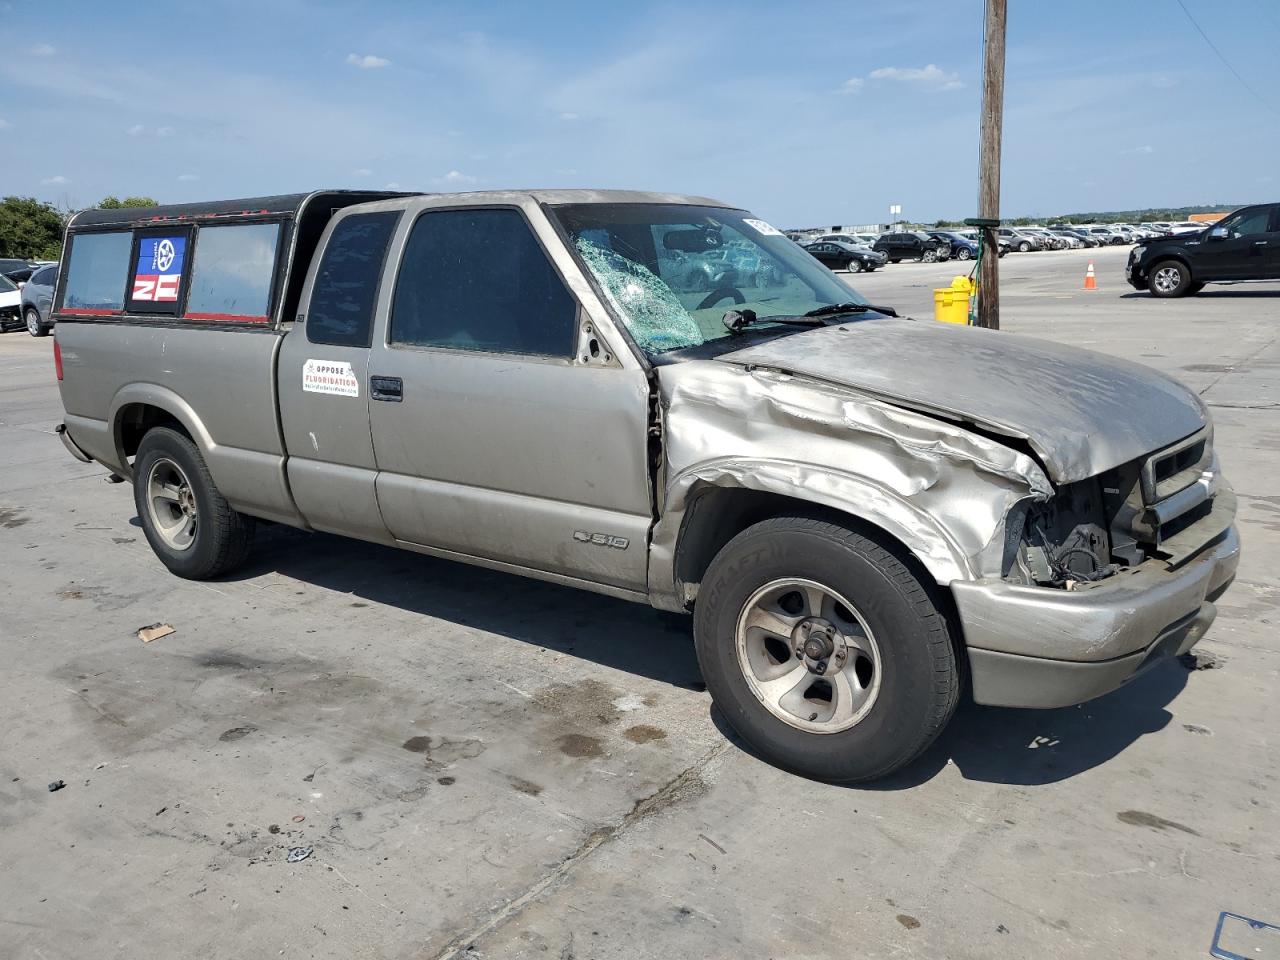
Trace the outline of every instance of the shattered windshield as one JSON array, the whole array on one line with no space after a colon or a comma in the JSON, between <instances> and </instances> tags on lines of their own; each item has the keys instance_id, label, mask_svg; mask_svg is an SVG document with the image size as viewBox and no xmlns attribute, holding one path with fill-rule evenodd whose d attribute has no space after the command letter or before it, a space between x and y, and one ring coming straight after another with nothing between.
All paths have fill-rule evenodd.
<instances>
[{"instance_id":1,"label":"shattered windshield","mask_svg":"<svg viewBox=\"0 0 1280 960\"><path fill-rule=\"evenodd\" d=\"M584 204L561 206L553 209L574 247L634 339L648 356L723 340L733 336L721 320L728 310L753 310L757 319L752 329L794 330L798 328L768 322L768 317L797 317L822 306L866 301L773 227L743 211L675 204Z\"/></svg>"}]
</instances>

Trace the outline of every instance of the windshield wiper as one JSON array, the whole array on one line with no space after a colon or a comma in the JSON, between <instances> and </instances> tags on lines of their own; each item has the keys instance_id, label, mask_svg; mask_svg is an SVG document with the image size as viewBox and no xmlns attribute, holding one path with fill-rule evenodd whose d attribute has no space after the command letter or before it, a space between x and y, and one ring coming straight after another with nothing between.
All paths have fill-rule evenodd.
<instances>
[{"instance_id":1,"label":"windshield wiper","mask_svg":"<svg viewBox=\"0 0 1280 960\"><path fill-rule=\"evenodd\" d=\"M722 322L731 334L741 334L746 327L759 323L775 323L805 326L825 326L825 320L815 316L777 316L759 317L752 309L730 310L722 316Z\"/></svg>"},{"instance_id":2,"label":"windshield wiper","mask_svg":"<svg viewBox=\"0 0 1280 960\"><path fill-rule=\"evenodd\" d=\"M850 302L843 302L819 307L805 313L803 317L812 318L831 316L849 313L876 312L893 317L898 316L893 307L880 306L869 304Z\"/></svg>"}]
</instances>

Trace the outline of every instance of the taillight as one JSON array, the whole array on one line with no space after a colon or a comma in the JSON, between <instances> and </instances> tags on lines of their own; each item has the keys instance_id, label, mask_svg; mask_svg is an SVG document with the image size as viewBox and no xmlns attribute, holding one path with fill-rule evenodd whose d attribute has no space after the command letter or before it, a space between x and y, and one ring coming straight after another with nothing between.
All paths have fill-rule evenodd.
<instances>
[{"instance_id":1,"label":"taillight","mask_svg":"<svg viewBox=\"0 0 1280 960\"><path fill-rule=\"evenodd\" d=\"M62 381L64 376L62 356L60 345L57 340L55 334L53 349L56 377L57 381Z\"/></svg>"}]
</instances>

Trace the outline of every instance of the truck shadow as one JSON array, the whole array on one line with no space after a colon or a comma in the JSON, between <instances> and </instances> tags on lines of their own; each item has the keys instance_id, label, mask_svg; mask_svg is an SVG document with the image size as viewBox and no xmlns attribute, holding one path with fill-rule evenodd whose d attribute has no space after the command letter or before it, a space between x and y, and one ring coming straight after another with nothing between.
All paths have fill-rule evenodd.
<instances>
[{"instance_id":1,"label":"truck shadow","mask_svg":"<svg viewBox=\"0 0 1280 960\"><path fill-rule=\"evenodd\" d=\"M226 579L247 580L273 572L308 585L348 595L352 606L382 604L567 654L678 687L705 690L692 645L691 620L686 616L664 613L639 604L527 578L327 534L310 534L280 526L260 527L249 562Z\"/></svg>"},{"instance_id":2,"label":"truck shadow","mask_svg":"<svg viewBox=\"0 0 1280 960\"><path fill-rule=\"evenodd\" d=\"M975 704L967 693L941 737L912 764L886 779L874 783L855 785L851 788L890 792L911 789L931 780L952 763L966 780L1021 786L1045 785L1065 780L1112 760L1143 736L1163 730L1174 717L1165 708L1187 684L1188 669L1177 660L1153 668L1117 691L1083 705L1050 710L1038 710L986 707ZM713 718L719 729L741 749L752 752L713 709Z\"/></svg>"},{"instance_id":3,"label":"truck shadow","mask_svg":"<svg viewBox=\"0 0 1280 960\"><path fill-rule=\"evenodd\" d=\"M309 534L284 527L261 527L251 560L229 579L246 580L272 573L351 597L351 606L380 604L515 640L686 689L705 691L692 644L690 619L625 601L495 571L326 534ZM1154 668L1123 688L1085 705L1053 710L1024 710L977 706L967 695L939 740L902 772L860 789L891 791L911 789L930 780L952 763L965 779L1013 785L1042 785L1067 779L1113 759L1143 736L1164 729L1173 717L1165 708L1187 684L1188 669L1176 661ZM745 752L753 753L712 706L711 719L724 736Z\"/></svg>"}]
</instances>

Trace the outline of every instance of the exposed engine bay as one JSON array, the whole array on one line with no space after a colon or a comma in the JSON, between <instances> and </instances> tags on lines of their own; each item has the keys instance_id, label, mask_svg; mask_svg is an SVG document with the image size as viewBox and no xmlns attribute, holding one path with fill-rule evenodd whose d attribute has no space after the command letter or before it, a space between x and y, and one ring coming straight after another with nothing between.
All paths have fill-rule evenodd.
<instances>
[{"instance_id":1,"label":"exposed engine bay","mask_svg":"<svg viewBox=\"0 0 1280 960\"><path fill-rule=\"evenodd\" d=\"M1112 561L1111 540L1100 483L1095 479L1065 485L1048 501L1030 504L1021 513L1022 524L1020 534L1013 547L1007 578L1025 584L1072 589L1075 583L1097 581L1113 575L1121 569L1121 565ZM1016 527L1018 517L1009 520ZM1016 531L1009 530L1011 539Z\"/></svg>"}]
</instances>

